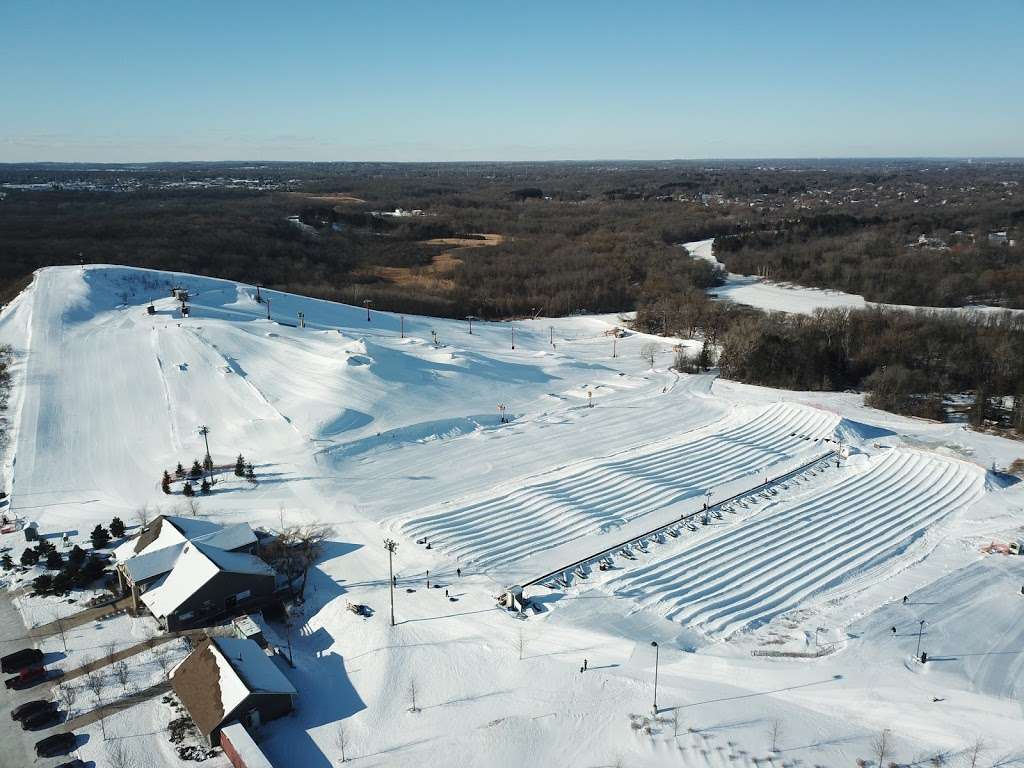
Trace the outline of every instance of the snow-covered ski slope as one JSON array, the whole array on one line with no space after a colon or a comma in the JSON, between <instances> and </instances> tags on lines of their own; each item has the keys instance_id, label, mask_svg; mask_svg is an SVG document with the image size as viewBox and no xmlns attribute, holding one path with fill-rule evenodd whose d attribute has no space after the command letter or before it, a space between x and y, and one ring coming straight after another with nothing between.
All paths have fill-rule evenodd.
<instances>
[{"instance_id":1,"label":"snow-covered ski slope","mask_svg":"<svg viewBox=\"0 0 1024 768\"><path fill-rule=\"evenodd\" d=\"M225 472L209 496L198 497L199 514L220 523L247 522L259 528L325 521L336 531L313 572L292 639L297 667L284 671L299 691L296 714L263 726L261 745L277 765L337 765L339 722L358 761L397 766L521 765L526 754L536 766L622 765L704 767L743 751L735 766L764 765L766 722L783 721L785 757L808 765L841 766L867 757L881 728L892 728L900 764L923 754L956 753L978 734L1006 753L1022 750L1020 608L1024 558L980 555L982 544L1024 536L1024 486L1002 488L985 469L1021 456L1021 443L872 410L855 394L780 391L669 371L674 345L700 342L629 334L613 345L606 333L621 317L586 316L515 321L515 350L509 323L473 323L409 316L387 314L270 291L272 322L252 286L202 277L98 265L41 269L30 288L0 312L0 339L16 352L4 481L12 512L87 547L91 528L118 515L133 528L137 509L192 515L180 493L161 494L160 473L204 454L198 425L209 425L213 460L229 467L240 452L257 466L255 486ZM852 456L805 481L783 481L758 501L648 546L556 589L528 588L546 610L519 622L494 606L494 594L701 507L706 489L719 501L836 447L837 438ZM654 640L660 644L658 701L680 713L678 740L664 721L635 732L629 716L650 711ZM143 763L166 719L161 708L141 730L133 707L123 730ZM818 659L764 659L750 650L811 651L819 628L836 652ZM390 625L386 538L396 538L395 628ZM919 619L926 619L925 648L940 659L923 669L913 661ZM102 733L94 723L82 756L105 766ZM182 319L168 288L187 287L193 315ZM404 695L414 674L423 702L415 715ZM16 560L25 546L21 532L0 536ZM364 620L346 609L347 602L367 604L376 614ZM638 353L651 341L658 346L654 367ZM498 403L507 404L512 423L499 423Z\"/></svg>"},{"instance_id":2,"label":"snow-covered ski slope","mask_svg":"<svg viewBox=\"0 0 1024 768\"><path fill-rule=\"evenodd\" d=\"M762 624L830 590L855 587L855 580L867 578L906 552L933 524L978 499L985 490L984 471L965 463L903 450L892 450L862 462L836 483L820 486L801 498L790 500L785 494L744 523L728 526L718 535L687 546L681 551L626 571L607 585L613 592L655 607L670 619L715 635L727 635L744 628Z\"/></svg>"},{"instance_id":3,"label":"snow-covered ski slope","mask_svg":"<svg viewBox=\"0 0 1024 768\"><path fill-rule=\"evenodd\" d=\"M687 499L704 499L704 492L728 488L738 481L747 488L762 482L766 472L776 474L789 465L805 463L828 450L821 440L831 437L839 420L835 414L807 407L783 404L738 412L724 421L621 456L594 460L491 491L483 498L456 506L449 505L413 516L400 527L411 538L423 537L450 555L484 569L503 567L584 536L616 533L625 525ZM589 546L600 548L597 540Z\"/></svg>"}]
</instances>

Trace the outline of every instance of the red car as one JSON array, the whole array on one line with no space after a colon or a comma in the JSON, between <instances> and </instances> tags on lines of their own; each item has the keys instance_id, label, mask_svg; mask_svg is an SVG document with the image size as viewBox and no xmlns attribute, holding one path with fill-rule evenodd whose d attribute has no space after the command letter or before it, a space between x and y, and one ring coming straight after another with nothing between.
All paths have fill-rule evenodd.
<instances>
[{"instance_id":1,"label":"red car","mask_svg":"<svg viewBox=\"0 0 1024 768\"><path fill-rule=\"evenodd\" d=\"M16 675L10 678L5 681L5 687L12 689L19 689L27 687L46 678L48 673L44 667L40 666L34 666L22 670Z\"/></svg>"}]
</instances>

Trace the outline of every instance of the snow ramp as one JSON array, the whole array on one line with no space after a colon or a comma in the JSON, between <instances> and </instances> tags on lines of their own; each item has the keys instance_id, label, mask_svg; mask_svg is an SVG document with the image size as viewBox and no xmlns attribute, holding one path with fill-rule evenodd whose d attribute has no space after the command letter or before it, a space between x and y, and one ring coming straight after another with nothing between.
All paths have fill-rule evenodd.
<instances>
[{"instance_id":1,"label":"snow ramp","mask_svg":"<svg viewBox=\"0 0 1024 768\"><path fill-rule=\"evenodd\" d=\"M858 589L858 584L881 577L932 525L980 497L985 491L985 471L972 465L917 451L889 450L866 461L863 469L797 500L775 502L751 520L661 559L625 573L607 584L610 590L660 612L670 619L717 637L760 625L824 593L840 589Z\"/></svg>"},{"instance_id":2,"label":"snow ramp","mask_svg":"<svg viewBox=\"0 0 1024 768\"><path fill-rule=\"evenodd\" d=\"M822 441L832 436L839 417L826 411L790 404L778 404L763 408L744 409L720 423L610 457L589 460L507 485L478 498L419 512L399 525L408 537L427 537L432 546L484 569L504 569L524 559L582 537L615 532L627 524L681 500L702 498L705 491L747 480L750 486L760 483L764 471L798 460L809 460L823 450Z\"/></svg>"}]
</instances>

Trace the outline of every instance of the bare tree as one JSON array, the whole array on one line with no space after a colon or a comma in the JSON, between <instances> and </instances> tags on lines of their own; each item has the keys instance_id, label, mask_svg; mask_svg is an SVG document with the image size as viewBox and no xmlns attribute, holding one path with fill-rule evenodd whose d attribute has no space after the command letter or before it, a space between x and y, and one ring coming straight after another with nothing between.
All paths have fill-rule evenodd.
<instances>
[{"instance_id":1,"label":"bare tree","mask_svg":"<svg viewBox=\"0 0 1024 768\"><path fill-rule=\"evenodd\" d=\"M274 564L286 574L295 594L303 595L306 585L310 568L314 565L322 552L324 544L335 532L331 526L324 524L309 524L282 528L273 542L264 547L264 558ZM296 591L294 582L301 576L301 583Z\"/></svg>"},{"instance_id":2,"label":"bare tree","mask_svg":"<svg viewBox=\"0 0 1024 768\"><path fill-rule=\"evenodd\" d=\"M155 662L160 668L162 677L166 677L171 660L168 654L168 649L164 646L158 646L153 651L153 658Z\"/></svg>"},{"instance_id":3,"label":"bare tree","mask_svg":"<svg viewBox=\"0 0 1024 768\"><path fill-rule=\"evenodd\" d=\"M891 734L889 729L883 729L879 735L872 741L872 749L876 756L876 765L880 768L884 768L884 764L885 757L891 752Z\"/></svg>"},{"instance_id":4,"label":"bare tree","mask_svg":"<svg viewBox=\"0 0 1024 768\"><path fill-rule=\"evenodd\" d=\"M642 345L640 352L640 356L649 363L652 368L654 366L655 356L658 351L658 345L652 342L649 342Z\"/></svg>"},{"instance_id":5,"label":"bare tree","mask_svg":"<svg viewBox=\"0 0 1024 768\"><path fill-rule=\"evenodd\" d=\"M111 768L136 768L137 764L131 752L126 746L123 739L115 739L106 743L105 748L106 754Z\"/></svg>"},{"instance_id":6,"label":"bare tree","mask_svg":"<svg viewBox=\"0 0 1024 768\"><path fill-rule=\"evenodd\" d=\"M104 710L103 693L105 686L103 676L96 670L91 670L85 673L84 680L84 686L92 693L100 713L100 718L101 730L105 741L106 739L104 719L105 714Z\"/></svg>"},{"instance_id":7,"label":"bare tree","mask_svg":"<svg viewBox=\"0 0 1024 768\"><path fill-rule=\"evenodd\" d=\"M770 751L774 753L778 751L778 742L782 735L782 725L780 720L776 719L772 721L768 734L770 741Z\"/></svg>"},{"instance_id":8,"label":"bare tree","mask_svg":"<svg viewBox=\"0 0 1024 768\"><path fill-rule=\"evenodd\" d=\"M113 665L113 671L124 692L127 693L128 683L131 676L129 667L126 661L120 660Z\"/></svg>"},{"instance_id":9,"label":"bare tree","mask_svg":"<svg viewBox=\"0 0 1024 768\"><path fill-rule=\"evenodd\" d=\"M414 713L420 711L417 705L417 688L415 678L411 678L409 683L408 694L410 701L410 706L409 711Z\"/></svg>"},{"instance_id":10,"label":"bare tree","mask_svg":"<svg viewBox=\"0 0 1024 768\"><path fill-rule=\"evenodd\" d=\"M110 640L103 645L104 651L104 655L107 661L107 664L112 664L115 660L114 658L117 652L117 644L115 640Z\"/></svg>"},{"instance_id":11,"label":"bare tree","mask_svg":"<svg viewBox=\"0 0 1024 768\"><path fill-rule=\"evenodd\" d=\"M982 754L987 748L987 746L982 738L978 736L968 749L967 753L969 761L969 768L976 768Z\"/></svg>"},{"instance_id":12,"label":"bare tree","mask_svg":"<svg viewBox=\"0 0 1024 768\"><path fill-rule=\"evenodd\" d=\"M72 709L77 699L78 693L78 689L69 683L66 683L61 685L57 686L57 694L61 702L63 703L68 714L68 719L71 718Z\"/></svg>"},{"instance_id":13,"label":"bare tree","mask_svg":"<svg viewBox=\"0 0 1024 768\"><path fill-rule=\"evenodd\" d=\"M347 755L348 739L343 723L339 723L336 729L335 736L335 745L340 753L340 762L345 763L348 759Z\"/></svg>"},{"instance_id":14,"label":"bare tree","mask_svg":"<svg viewBox=\"0 0 1024 768\"><path fill-rule=\"evenodd\" d=\"M139 524L141 530L145 530L149 525L152 519L152 513L148 505L143 505L136 510L134 515L135 519Z\"/></svg>"},{"instance_id":15,"label":"bare tree","mask_svg":"<svg viewBox=\"0 0 1024 768\"><path fill-rule=\"evenodd\" d=\"M65 653L68 651L67 638L66 631L59 613L55 613L53 623L55 623L57 627L57 633L61 639Z\"/></svg>"}]
</instances>

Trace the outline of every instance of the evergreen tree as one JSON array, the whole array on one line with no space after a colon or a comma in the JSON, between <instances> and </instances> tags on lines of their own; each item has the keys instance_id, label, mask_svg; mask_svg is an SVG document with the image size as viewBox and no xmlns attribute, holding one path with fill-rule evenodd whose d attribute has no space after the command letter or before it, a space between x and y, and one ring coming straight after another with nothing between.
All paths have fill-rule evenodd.
<instances>
[{"instance_id":1,"label":"evergreen tree","mask_svg":"<svg viewBox=\"0 0 1024 768\"><path fill-rule=\"evenodd\" d=\"M112 520L109 527L109 531L114 538L119 538L125 535L125 524L119 517L115 516Z\"/></svg>"},{"instance_id":2,"label":"evergreen tree","mask_svg":"<svg viewBox=\"0 0 1024 768\"><path fill-rule=\"evenodd\" d=\"M165 469L161 483L161 487L162 491L166 494L171 494L171 478L168 472Z\"/></svg>"},{"instance_id":3,"label":"evergreen tree","mask_svg":"<svg viewBox=\"0 0 1024 768\"><path fill-rule=\"evenodd\" d=\"M20 558L21 564L25 566L33 566L38 562L39 558L38 552L27 547L23 552Z\"/></svg>"},{"instance_id":4,"label":"evergreen tree","mask_svg":"<svg viewBox=\"0 0 1024 768\"><path fill-rule=\"evenodd\" d=\"M243 455L239 454L236 461L234 472L235 476L241 477L245 476L246 470L246 464Z\"/></svg>"},{"instance_id":5,"label":"evergreen tree","mask_svg":"<svg viewBox=\"0 0 1024 768\"><path fill-rule=\"evenodd\" d=\"M251 482L255 482L255 476L253 464L249 463L246 468L246 478Z\"/></svg>"},{"instance_id":6,"label":"evergreen tree","mask_svg":"<svg viewBox=\"0 0 1024 768\"><path fill-rule=\"evenodd\" d=\"M184 496L189 497L194 496L194 490L191 482L186 481L183 487L182 492Z\"/></svg>"},{"instance_id":7,"label":"evergreen tree","mask_svg":"<svg viewBox=\"0 0 1024 768\"><path fill-rule=\"evenodd\" d=\"M50 570L59 570L63 564L63 559L60 553L55 551L49 553L46 559L46 567Z\"/></svg>"},{"instance_id":8,"label":"evergreen tree","mask_svg":"<svg viewBox=\"0 0 1024 768\"><path fill-rule=\"evenodd\" d=\"M57 549L49 540L43 539L38 542L35 548L41 558L44 558Z\"/></svg>"},{"instance_id":9,"label":"evergreen tree","mask_svg":"<svg viewBox=\"0 0 1024 768\"><path fill-rule=\"evenodd\" d=\"M184 478L185 474L185 470L182 464L179 462L176 467L175 472L176 478L180 479Z\"/></svg>"},{"instance_id":10,"label":"evergreen tree","mask_svg":"<svg viewBox=\"0 0 1024 768\"><path fill-rule=\"evenodd\" d=\"M189 476L194 479L197 479L202 476L203 472L203 468L198 460L194 460Z\"/></svg>"},{"instance_id":11,"label":"evergreen tree","mask_svg":"<svg viewBox=\"0 0 1024 768\"><path fill-rule=\"evenodd\" d=\"M10 570L13 566L13 560L9 553L4 553L0 559L0 563L4 570Z\"/></svg>"},{"instance_id":12,"label":"evergreen tree","mask_svg":"<svg viewBox=\"0 0 1024 768\"><path fill-rule=\"evenodd\" d=\"M54 592L59 594L67 592L73 581L73 575L66 571L61 571L52 577L52 588Z\"/></svg>"},{"instance_id":13,"label":"evergreen tree","mask_svg":"<svg viewBox=\"0 0 1024 768\"><path fill-rule=\"evenodd\" d=\"M110 542L110 535L108 531L99 524L97 524L91 533L90 537L93 547L97 549L105 547Z\"/></svg>"},{"instance_id":14,"label":"evergreen tree","mask_svg":"<svg viewBox=\"0 0 1024 768\"><path fill-rule=\"evenodd\" d=\"M84 562L87 556L85 551L80 546L76 544L71 551L68 558L69 563L77 567L81 566Z\"/></svg>"},{"instance_id":15,"label":"evergreen tree","mask_svg":"<svg viewBox=\"0 0 1024 768\"><path fill-rule=\"evenodd\" d=\"M203 468L208 472L212 472L214 468L212 458L208 453L204 458L203 464Z\"/></svg>"},{"instance_id":16,"label":"evergreen tree","mask_svg":"<svg viewBox=\"0 0 1024 768\"><path fill-rule=\"evenodd\" d=\"M48 593L52 587L52 577L48 574L42 574L33 579L33 587L36 592L42 594Z\"/></svg>"},{"instance_id":17,"label":"evergreen tree","mask_svg":"<svg viewBox=\"0 0 1024 768\"><path fill-rule=\"evenodd\" d=\"M207 495L210 493L211 487L208 481L204 479L200 487L200 490L203 495Z\"/></svg>"}]
</instances>

